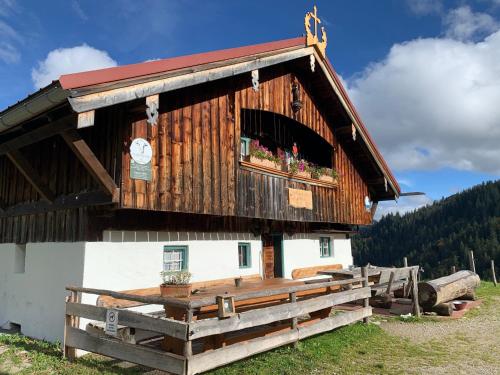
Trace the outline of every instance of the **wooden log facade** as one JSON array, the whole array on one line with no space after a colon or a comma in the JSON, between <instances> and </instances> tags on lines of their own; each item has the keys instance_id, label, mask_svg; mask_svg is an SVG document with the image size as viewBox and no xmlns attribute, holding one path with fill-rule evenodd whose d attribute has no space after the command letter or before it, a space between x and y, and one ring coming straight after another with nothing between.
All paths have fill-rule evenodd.
<instances>
[{"instance_id":1,"label":"wooden log facade","mask_svg":"<svg viewBox=\"0 0 500 375\"><path fill-rule=\"evenodd\" d=\"M358 157L340 136L351 123L337 100L333 102L324 95L325 87L318 87L318 78L311 79L306 59L292 64L278 64L260 70L259 88L255 91L248 73L159 94L159 114L156 126L148 124L143 100L139 99L96 109L94 126L76 130L76 119L71 126L71 136L62 134L66 129L54 127L55 134L40 141L29 142L17 151L17 160L21 154L32 168L31 178L39 178L37 183L30 182L9 153L1 151L10 135L0 136L0 239L2 243L85 241L101 240L104 229L132 227L136 230L149 230L142 223L134 219L137 211L129 216L130 225L125 217L130 210L165 213L159 223L176 222L167 215L182 214L195 215L200 227L211 227L224 231L236 227L249 229L277 226L282 229L293 227L295 232L330 228L334 225L348 227L371 224L372 213L364 207L364 199L375 194L369 183L375 169L359 163ZM327 186L243 167L240 161L242 128L246 113L259 113L279 117L314 135L323 154L331 155L330 166L338 172L338 183ZM152 146L151 181L132 179L130 175L130 144L136 138L145 138ZM96 181L97 172L90 170L74 152L79 150L69 143L80 135L97 160L110 177L107 181ZM312 209L291 207L288 194L290 188L312 193ZM301 109L294 112L292 86L298 84ZM107 196L114 182L116 186L117 200ZM66 112L70 112L70 106L65 104ZM206 223L217 220L217 225Z\"/></svg>"},{"instance_id":2,"label":"wooden log facade","mask_svg":"<svg viewBox=\"0 0 500 375\"><path fill-rule=\"evenodd\" d=\"M254 91L247 76L237 80L227 80L221 83L173 92L160 97L160 103L166 103L160 110L158 127L150 127L144 118L134 120L130 126L129 140L140 137L149 140L153 149L152 182L129 179L130 154L123 153L122 207L127 208L256 218L286 221L326 222L350 224L369 224L371 220L370 213L365 210L363 200L368 194L368 188L351 160L335 138L333 127L326 119L321 109L316 106L313 97L305 86L300 84L303 108L294 115L291 108L292 97L291 88L293 75L277 69L260 81L259 91ZM240 154L241 114L244 109L268 111L294 119L310 129L327 141L335 151L333 155L333 165L340 175L338 188L317 186L240 168ZM313 198L313 209L295 208L288 205L288 188L311 190Z\"/></svg>"}]
</instances>

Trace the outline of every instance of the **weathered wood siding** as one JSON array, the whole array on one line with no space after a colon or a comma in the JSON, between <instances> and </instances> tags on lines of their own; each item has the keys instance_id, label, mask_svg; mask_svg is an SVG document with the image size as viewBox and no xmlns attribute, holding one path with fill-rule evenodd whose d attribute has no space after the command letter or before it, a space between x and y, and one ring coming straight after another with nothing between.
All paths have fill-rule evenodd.
<instances>
[{"instance_id":1,"label":"weathered wood siding","mask_svg":"<svg viewBox=\"0 0 500 375\"><path fill-rule=\"evenodd\" d=\"M62 241L77 241L89 239L95 239L89 231L89 208L66 209L36 214L2 217L0 212L0 243L14 243ZM100 189L95 181L65 143L61 136L55 136L26 147L20 150L29 163L40 176L43 183L50 187L56 197L81 192L96 191ZM96 126L79 131L95 154L116 182L120 181L121 163L120 153L122 148L119 134L124 118L124 113L121 107L107 109L97 112ZM40 196L9 159L5 156L0 156L0 200L5 208L27 203L40 201Z\"/></svg>"},{"instance_id":2,"label":"weathered wood siding","mask_svg":"<svg viewBox=\"0 0 500 375\"><path fill-rule=\"evenodd\" d=\"M140 209L282 220L358 224L368 224L371 218L364 208L364 198L368 193L368 188L351 161L335 138L334 133L324 114L327 109L318 109L305 79L300 81L301 99L304 107L294 116L291 106L292 97L291 93L292 75L280 67L261 72L260 89L256 92L252 89L250 75L199 86L161 95L158 126L150 127L143 116L132 120L128 132L126 144L136 137L148 138L153 148L152 170L154 175L151 182L130 179L130 155L125 151L123 156L122 207ZM335 148L333 165L339 172L339 186L335 188L315 186L241 169L239 165L239 156L242 109L266 110L292 118L313 130ZM288 187L313 191L313 210L291 208L288 204Z\"/></svg>"}]
</instances>

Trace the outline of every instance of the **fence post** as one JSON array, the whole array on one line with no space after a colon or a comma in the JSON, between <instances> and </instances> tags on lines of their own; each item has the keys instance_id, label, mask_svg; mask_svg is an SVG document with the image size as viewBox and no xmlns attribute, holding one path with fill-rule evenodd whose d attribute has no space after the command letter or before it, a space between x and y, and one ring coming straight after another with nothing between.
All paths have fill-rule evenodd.
<instances>
[{"instance_id":1,"label":"fence post","mask_svg":"<svg viewBox=\"0 0 500 375\"><path fill-rule=\"evenodd\" d=\"M298 323L298 319L297 317L293 317L291 321L291 329L296 331ZM289 293L289 297L290 303L296 303L297 299L296 294L296 292L291 292L293 293ZM298 346L298 340L293 343L294 348Z\"/></svg>"},{"instance_id":2,"label":"fence post","mask_svg":"<svg viewBox=\"0 0 500 375\"><path fill-rule=\"evenodd\" d=\"M188 331L185 343L184 341L183 354L185 358L188 359L193 356L192 355L192 342L189 337L189 329ZM187 309L186 314L185 321L190 324L193 320L193 309Z\"/></svg>"},{"instance_id":3,"label":"fence post","mask_svg":"<svg viewBox=\"0 0 500 375\"><path fill-rule=\"evenodd\" d=\"M451 269L451 273L453 274L456 273L456 267L454 264Z\"/></svg>"},{"instance_id":4,"label":"fence post","mask_svg":"<svg viewBox=\"0 0 500 375\"><path fill-rule=\"evenodd\" d=\"M414 314L417 318L421 316L420 311L419 301L418 298L418 294L417 277L418 271L417 269L413 269L411 273L412 291L413 310Z\"/></svg>"},{"instance_id":5,"label":"fence post","mask_svg":"<svg viewBox=\"0 0 500 375\"><path fill-rule=\"evenodd\" d=\"M368 278L368 267L366 266L361 268L361 276L363 277L362 286L364 288L369 287ZM368 297L363 300L363 305L365 308L369 307L369 297ZM370 318L366 317L362 319L364 323L369 323L369 319Z\"/></svg>"},{"instance_id":6,"label":"fence post","mask_svg":"<svg viewBox=\"0 0 500 375\"><path fill-rule=\"evenodd\" d=\"M495 270L494 260L492 258L491 263L491 267L493 282L495 287L497 286L497 282Z\"/></svg>"},{"instance_id":7,"label":"fence post","mask_svg":"<svg viewBox=\"0 0 500 375\"><path fill-rule=\"evenodd\" d=\"M472 250L469 253L469 260L470 270L476 273L474 257L474 254Z\"/></svg>"},{"instance_id":8,"label":"fence post","mask_svg":"<svg viewBox=\"0 0 500 375\"><path fill-rule=\"evenodd\" d=\"M67 338L66 340L67 331L67 327L74 327L79 325L79 318L69 315L65 315L65 322L63 344L63 354L64 358L67 358L70 362L76 358L76 349L72 347L66 346ZM65 297L65 302L71 302L75 303L78 302L78 293L74 291L70 291L70 296ZM65 309L66 311L66 304Z\"/></svg>"}]
</instances>

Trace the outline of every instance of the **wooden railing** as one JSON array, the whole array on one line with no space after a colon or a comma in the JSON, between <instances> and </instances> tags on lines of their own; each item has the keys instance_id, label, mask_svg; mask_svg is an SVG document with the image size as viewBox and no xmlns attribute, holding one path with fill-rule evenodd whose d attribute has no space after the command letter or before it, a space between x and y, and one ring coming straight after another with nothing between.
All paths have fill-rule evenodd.
<instances>
[{"instance_id":1,"label":"wooden railing","mask_svg":"<svg viewBox=\"0 0 500 375\"><path fill-rule=\"evenodd\" d=\"M284 345L361 320L367 319L372 313L367 301L371 294L366 273L363 277L346 280L331 281L297 285L271 290L258 290L234 296L235 302L275 296L275 304L256 305L227 318L217 317L197 320L197 311L216 304L216 298L212 296L195 300L181 300L161 297L132 295L105 290L75 287L67 287L71 294L66 303L66 322L64 342L64 352L71 360L75 355L76 348L131 362L176 374L196 374ZM108 308L79 303L79 293L105 295L144 303L165 305L185 311L184 321L166 318L124 309L114 309L117 313L117 323L120 329L126 328L136 333L140 331L149 332L149 339L136 343L128 342L100 331L87 331L79 327L79 318L105 323ZM362 299L362 303L357 310L330 315L333 306ZM179 354L167 351L158 346L167 339L176 340L182 347ZM362 287L338 292L334 292L338 287L361 283ZM214 346L206 343L219 342Z\"/></svg>"}]
</instances>

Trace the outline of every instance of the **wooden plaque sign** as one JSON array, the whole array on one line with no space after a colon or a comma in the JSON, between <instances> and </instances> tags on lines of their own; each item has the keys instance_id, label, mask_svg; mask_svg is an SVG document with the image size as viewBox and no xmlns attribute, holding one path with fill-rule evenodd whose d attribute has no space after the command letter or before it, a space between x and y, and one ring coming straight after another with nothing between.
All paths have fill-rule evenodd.
<instances>
[{"instance_id":1,"label":"wooden plaque sign","mask_svg":"<svg viewBox=\"0 0 500 375\"><path fill-rule=\"evenodd\" d=\"M313 208L312 191L307 190L303 190L288 188L289 195L288 193L289 199L289 205L293 207L300 208L304 208L312 210Z\"/></svg>"}]
</instances>

